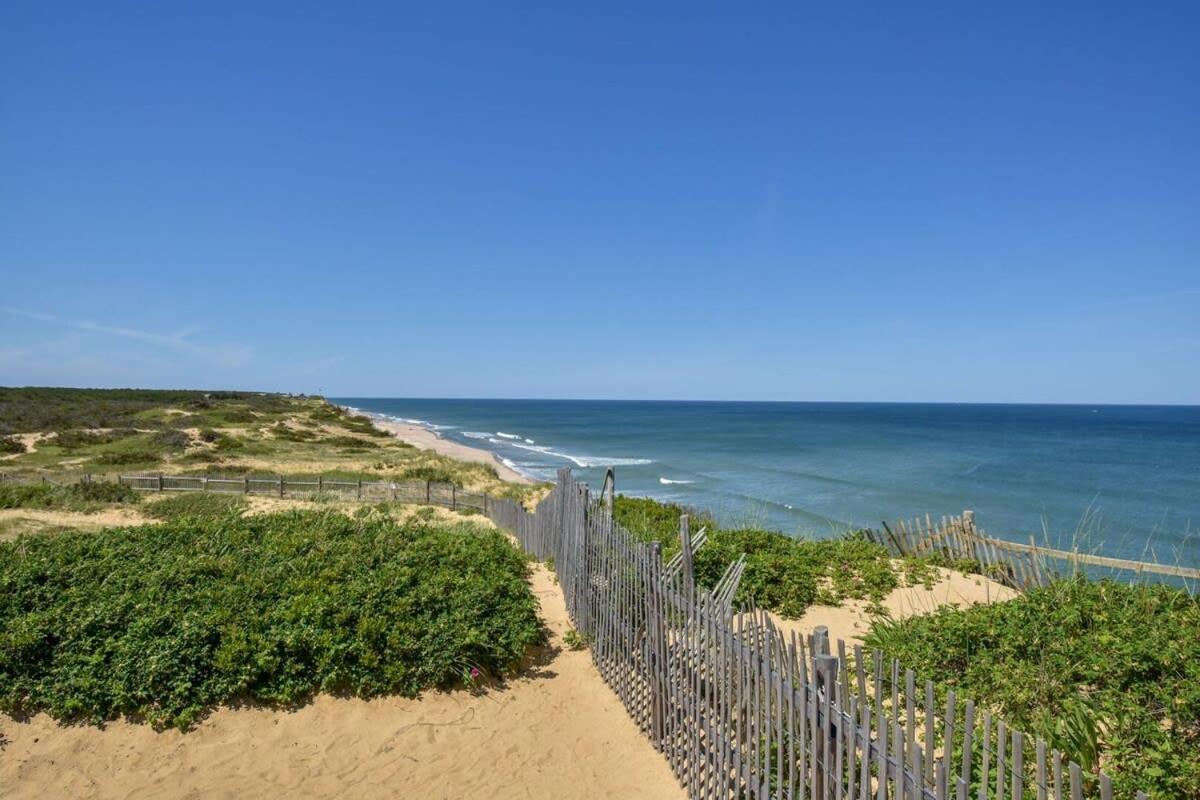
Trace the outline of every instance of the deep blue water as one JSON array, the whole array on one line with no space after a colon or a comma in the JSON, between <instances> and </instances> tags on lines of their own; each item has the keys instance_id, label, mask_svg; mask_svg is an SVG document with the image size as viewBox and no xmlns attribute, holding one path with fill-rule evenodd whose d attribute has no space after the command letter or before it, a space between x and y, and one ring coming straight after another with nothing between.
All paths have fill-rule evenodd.
<instances>
[{"instance_id":1,"label":"deep blue water","mask_svg":"<svg viewBox=\"0 0 1200 800\"><path fill-rule=\"evenodd\" d=\"M994 535L1027 542L1030 536L1063 548L1077 541L1083 550L1200 566L1200 407L492 400L379 399L343 398L335 402L435 427L445 437L492 450L524 473L551 480L558 467L569 466L598 489L606 466L615 466L619 492L668 499L711 511L726 524L756 524L794 533L817 535L929 513L938 516L974 508L979 525Z\"/></svg>"}]
</instances>

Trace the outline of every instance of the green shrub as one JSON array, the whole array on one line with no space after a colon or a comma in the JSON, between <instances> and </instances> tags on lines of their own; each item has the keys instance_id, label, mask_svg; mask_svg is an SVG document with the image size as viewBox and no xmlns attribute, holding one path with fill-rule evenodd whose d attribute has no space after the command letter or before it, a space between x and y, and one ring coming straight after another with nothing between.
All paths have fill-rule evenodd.
<instances>
[{"instance_id":1,"label":"green shrub","mask_svg":"<svg viewBox=\"0 0 1200 800\"><path fill-rule=\"evenodd\" d=\"M0 454L22 454L26 452L25 444L20 440L11 436L0 436Z\"/></svg>"},{"instance_id":2,"label":"green shrub","mask_svg":"<svg viewBox=\"0 0 1200 800\"><path fill-rule=\"evenodd\" d=\"M85 502L106 503L138 503L141 498L137 491L130 486L116 482L106 481L87 481L78 483L65 487L66 493Z\"/></svg>"},{"instance_id":3,"label":"green shrub","mask_svg":"<svg viewBox=\"0 0 1200 800\"><path fill-rule=\"evenodd\" d=\"M1105 771L1112 775L1117 796L1132 796L1137 788L1161 798L1200 798L1200 600L1176 588L1074 578L1057 582L1004 603L978 605L965 609L943 607L934 613L901 621L876 621L866 640L868 645L883 650L940 687L983 702L1019 729L1043 736L1085 767L1101 758Z\"/></svg>"},{"instance_id":4,"label":"green shrub","mask_svg":"<svg viewBox=\"0 0 1200 800\"><path fill-rule=\"evenodd\" d=\"M78 389L43 387L0 388L0 434L22 432L101 428L140 428L149 420L166 421L165 409L213 409L218 411L228 408L240 417L256 418L250 410L267 413L277 413L300 407L301 399L262 393L205 392L184 390L100 389ZM176 427L181 415L172 415Z\"/></svg>"},{"instance_id":5,"label":"green shrub","mask_svg":"<svg viewBox=\"0 0 1200 800\"><path fill-rule=\"evenodd\" d=\"M375 442L350 436L336 436L322 440L322 444L326 444L345 449L362 450L377 449L381 446Z\"/></svg>"},{"instance_id":6,"label":"green shrub","mask_svg":"<svg viewBox=\"0 0 1200 800\"><path fill-rule=\"evenodd\" d=\"M150 449L139 448L137 449L119 450L100 453L95 457L94 462L103 465L122 465L154 463L161 460L161 453Z\"/></svg>"},{"instance_id":7,"label":"green shrub","mask_svg":"<svg viewBox=\"0 0 1200 800\"><path fill-rule=\"evenodd\" d=\"M226 451L244 450L246 445L244 440L229 434L218 434L218 438L215 441L215 449L219 451Z\"/></svg>"},{"instance_id":8,"label":"green shrub","mask_svg":"<svg viewBox=\"0 0 1200 800\"><path fill-rule=\"evenodd\" d=\"M302 443L306 443L315 441L317 437L313 432L305 430L293 428L282 423L278 423L270 428L270 432L273 437L280 440Z\"/></svg>"},{"instance_id":9,"label":"green shrub","mask_svg":"<svg viewBox=\"0 0 1200 800\"><path fill-rule=\"evenodd\" d=\"M404 469L400 474L399 479L414 481L419 480L451 484L455 483L455 473L447 467L423 465Z\"/></svg>"},{"instance_id":10,"label":"green shrub","mask_svg":"<svg viewBox=\"0 0 1200 800\"><path fill-rule=\"evenodd\" d=\"M885 549L856 534L830 539L798 539L779 532L753 529L720 530L709 516L676 505L645 498L615 497L614 517L640 541L662 541L664 559L668 559L679 550L679 515L687 512L693 533L706 526L710 530L707 543L696 553L695 572L698 583L711 588L730 564L745 553L746 567L735 600L749 602L789 617L799 617L813 604L838 606L846 599L863 599L877 604L902 582ZM927 578L916 565L909 570L914 578Z\"/></svg>"},{"instance_id":11,"label":"green shrub","mask_svg":"<svg viewBox=\"0 0 1200 800\"><path fill-rule=\"evenodd\" d=\"M145 507L145 513L157 519L172 520L187 518L214 519L237 514L246 507L246 501L241 495L204 492L184 492L147 503Z\"/></svg>"},{"instance_id":12,"label":"green shrub","mask_svg":"<svg viewBox=\"0 0 1200 800\"><path fill-rule=\"evenodd\" d=\"M51 484L0 484L0 509L12 509L21 508L86 512L93 512L114 504L135 504L141 499L136 491L130 487L113 482L99 482L84 482L62 486Z\"/></svg>"},{"instance_id":13,"label":"green shrub","mask_svg":"<svg viewBox=\"0 0 1200 800\"><path fill-rule=\"evenodd\" d=\"M392 436L388 432L374 426L374 425L368 417L361 415L344 416L339 423L345 428L355 433L360 433L382 438Z\"/></svg>"},{"instance_id":14,"label":"green shrub","mask_svg":"<svg viewBox=\"0 0 1200 800\"><path fill-rule=\"evenodd\" d=\"M537 603L525 581L526 561L499 532L472 527L401 526L378 513L350 517L327 510L253 517L195 518L103 533L29 537L0 545L0 708L12 715L44 711L58 719L101 722L123 714L143 716L156 726L188 727L213 706L240 698L293 705L318 691L369 697L390 692L413 696L428 688L454 686L480 672L494 676L517 664L529 646L541 640Z\"/></svg>"},{"instance_id":15,"label":"green shrub","mask_svg":"<svg viewBox=\"0 0 1200 800\"><path fill-rule=\"evenodd\" d=\"M111 440L101 434L83 430L66 430L57 432L53 440L54 445L71 450L106 443Z\"/></svg>"},{"instance_id":16,"label":"green shrub","mask_svg":"<svg viewBox=\"0 0 1200 800\"><path fill-rule=\"evenodd\" d=\"M697 532L702 527L716 528L715 523L709 515L679 505L646 498L617 495L614 500L614 519L641 541L658 541L662 543L664 558L670 558L679 548L679 537L680 515L689 514L690 531Z\"/></svg>"},{"instance_id":17,"label":"green shrub","mask_svg":"<svg viewBox=\"0 0 1200 800\"><path fill-rule=\"evenodd\" d=\"M586 649L590 644L589 638L572 627L564 635L563 640L565 645L572 651L578 651Z\"/></svg>"},{"instance_id":18,"label":"green shrub","mask_svg":"<svg viewBox=\"0 0 1200 800\"><path fill-rule=\"evenodd\" d=\"M132 429L115 429L108 431L69 430L58 431L52 441L54 445L67 449L73 450L91 446L107 444L129 437L138 435L139 431Z\"/></svg>"},{"instance_id":19,"label":"green shrub","mask_svg":"<svg viewBox=\"0 0 1200 800\"><path fill-rule=\"evenodd\" d=\"M153 440L155 444L168 451L174 452L178 452L187 448L191 442L191 438L186 432L176 429L167 429L161 431L154 435Z\"/></svg>"}]
</instances>

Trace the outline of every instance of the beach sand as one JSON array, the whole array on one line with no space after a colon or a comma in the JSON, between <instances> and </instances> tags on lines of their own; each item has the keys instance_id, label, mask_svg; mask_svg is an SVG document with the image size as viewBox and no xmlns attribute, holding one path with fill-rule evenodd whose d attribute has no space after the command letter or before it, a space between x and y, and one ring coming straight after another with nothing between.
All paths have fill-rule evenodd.
<instances>
[{"instance_id":1,"label":"beach sand","mask_svg":"<svg viewBox=\"0 0 1200 800\"><path fill-rule=\"evenodd\" d=\"M882 602L892 619L903 619L932 612L945 605L964 607L976 604L1007 601L1019 595L1015 590L982 576L965 574L938 568L939 580L928 589L923 585L895 588ZM862 643L862 638L870 627L872 616L865 601L849 600L839 607L810 606L800 619L784 619L772 614L772 619L787 636L794 630L798 636L807 636L817 626L823 625L828 628L831 643L841 639L849 646Z\"/></svg>"},{"instance_id":2,"label":"beach sand","mask_svg":"<svg viewBox=\"0 0 1200 800\"><path fill-rule=\"evenodd\" d=\"M433 451L461 461L484 463L494 466L500 478L506 481L525 484L533 484L532 480L503 463L494 453L443 438L427 428L417 425L386 420L374 415L368 415L375 426L392 434L402 441L419 448Z\"/></svg>"},{"instance_id":3,"label":"beach sand","mask_svg":"<svg viewBox=\"0 0 1200 800\"><path fill-rule=\"evenodd\" d=\"M611 690L601 680L586 651L569 651L561 642L570 626L560 588L539 564L530 579L553 639L523 674L503 686L475 696L465 691L428 693L417 700L393 697L368 701L321 696L295 712L258 708L219 709L190 733L155 732L148 725L116 721L103 730L88 726L61 726L43 714L21 723L0 714L0 792L3 798L237 798L242 797L353 798L680 798L685 797L665 762L634 725Z\"/></svg>"}]
</instances>

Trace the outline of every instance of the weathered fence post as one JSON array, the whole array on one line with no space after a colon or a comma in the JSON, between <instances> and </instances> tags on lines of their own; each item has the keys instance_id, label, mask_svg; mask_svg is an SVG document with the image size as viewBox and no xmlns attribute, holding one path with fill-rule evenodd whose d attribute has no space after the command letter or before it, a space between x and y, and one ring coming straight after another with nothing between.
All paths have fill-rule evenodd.
<instances>
[{"instance_id":1,"label":"weathered fence post","mask_svg":"<svg viewBox=\"0 0 1200 800\"><path fill-rule=\"evenodd\" d=\"M356 496L358 500L362 500L362 485L363 483L361 479L358 479L357 484Z\"/></svg>"},{"instance_id":2,"label":"weathered fence post","mask_svg":"<svg viewBox=\"0 0 1200 800\"><path fill-rule=\"evenodd\" d=\"M249 477L244 475L243 488L243 494L249 494L249 488L250 490L249 481Z\"/></svg>"},{"instance_id":3,"label":"weathered fence post","mask_svg":"<svg viewBox=\"0 0 1200 800\"><path fill-rule=\"evenodd\" d=\"M452 510L457 510L457 506L456 485L451 483L451 487L452 501L451 506Z\"/></svg>"},{"instance_id":4,"label":"weathered fence post","mask_svg":"<svg viewBox=\"0 0 1200 800\"><path fill-rule=\"evenodd\" d=\"M157 488L159 492L164 491L164 479L163 473L160 472L157 477Z\"/></svg>"},{"instance_id":5,"label":"weathered fence post","mask_svg":"<svg viewBox=\"0 0 1200 800\"><path fill-rule=\"evenodd\" d=\"M429 504L431 499L431 481L427 480L425 483L425 500L426 504Z\"/></svg>"},{"instance_id":6,"label":"weathered fence post","mask_svg":"<svg viewBox=\"0 0 1200 800\"><path fill-rule=\"evenodd\" d=\"M278 496L283 499L285 490L284 485L284 479L282 475L280 475L278 481Z\"/></svg>"},{"instance_id":7,"label":"weathered fence post","mask_svg":"<svg viewBox=\"0 0 1200 800\"><path fill-rule=\"evenodd\" d=\"M615 501L615 472L613 468L609 466L606 470L602 491L603 501L611 515L614 511Z\"/></svg>"},{"instance_id":8,"label":"weathered fence post","mask_svg":"<svg viewBox=\"0 0 1200 800\"><path fill-rule=\"evenodd\" d=\"M323 475L318 474L318 487L317 492L319 496L323 494Z\"/></svg>"},{"instance_id":9,"label":"weathered fence post","mask_svg":"<svg viewBox=\"0 0 1200 800\"><path fill-rule=\"evenodd\" d=\"M840 785L841 775L829 765L831 741L835 741L836 734L833 728L832 712L836 707L833 697L838 675L838 657L829 654L828 628L819 625L813 632L813 664L817 698L816 719L814 747L816 756L812 776L813 798L826 798L826 783L836 780Z\"/></svg>"},{"instance_id":10,"label":"weathered fence post","mask_svg":"<svg viewBox=\"0 0 1200 800\"><path fill-rule=\"evenodd\" d=\"M663 688L660 683L663 652L660 648L660 610L657 603L658 567L661 562L661 547L658 541L650 543L650 558L646 575L645 594L646 617L645 644L645 665L647 672L647 682L650 690L651 736L652 742L656 749L662 751L664 747L663 736L664 727Z\"/></svg>"},{"instance_id":11,"label":"weathered fence post","mask_svg":"<svg viewBox=\"0 0 1200 800\"><path fill-rule=\"evenodd\" d=\"M680 514L679 533L681 545L683 583L686 596L690 601L694 596L694 569L692 551L692 543L690 533L689 518L688 514Z\"/></svg>"}]
</instances>

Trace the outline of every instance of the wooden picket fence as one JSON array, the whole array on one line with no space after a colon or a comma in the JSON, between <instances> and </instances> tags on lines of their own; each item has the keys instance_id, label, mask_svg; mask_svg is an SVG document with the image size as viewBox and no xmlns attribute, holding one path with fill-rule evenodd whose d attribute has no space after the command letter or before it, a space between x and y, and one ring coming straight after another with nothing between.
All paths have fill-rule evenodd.
<instances>
[{"instance_id":1,"label":"wooden picket fence","mask_svg":"<svg viewBox=\"0 0 1200 800\"><path fill-rule=\"evenodd\" d=\"M190 476L157 474L117 475L117 481L138 491L153 492L204 492L250 494L303 498L321 497L379 502L388 501L441 505L457 510L476 509L487 513L489 498L485 493L467 491L453 484L428 481L373 481L332 479L317 475L298 478L282 476Z\"/></svg>"},{"instance_id":2,"label":"wooden picket fence","mask_svg":"<svg viewBox=\"0 0 1200 800\"><path fill-rule=\"evenodd\" d=\"M532 513L513 501L490 499L488 514L497 525L512 532L523 549L552 565L563 591L573 625L589 643L594 664L633 719L667 761L691 798L779 798L811 800L992 800L1112 798L1112 781L1104 774L1090 774L1039 738L1027 736L953 691L942 692L882 654L831 642L821 627L807 638L785 637L764 611L731 605L743 562L734 563L711 591L695 585L690 561L705 535L692 536L685 516L681 521L681 552L665 564L658 544L639 542L613 520L609 502L593 502L588 489L563 469L553 490Z\"/></svg>"},{"instance_id":3,"label":"wooden picket fence","mask_svg":"<svg viewBox=\"0 0 1200 800\"><path fill-rule=\"evenodd\" d=\"M1085 567L1097 567L1131 572L1137 575L1154 574L1183 579L1183 586L1193 594L1200 579L1200 568L1113 558L1083 552L1054 549L1038 544L1032 535L1027 544L986 536L976 525L973 511L967 510L958 516L942 517L938 522L928 516L865 532L871 539L898 556L924 556L941 555L950 560L970 560L976 562L983 573L1021 591L1045 585L1063 573L1073 574Z\"/></svg>"},{"instance_id":4,"label":"wooden picket fence","mask_svg":"<svg viewBox=\"0 0 1200 800\"><path fill-rule=\"evenodd\" d=\"M598 500L564 468L552 490L531 513L515 501L466 492L449 484L248 476L230 477L147 475L118 476L117 480L141 491L172 492L202 491L415 502L478 509L513 536L524 550L552 567L562 588L573 625L589 643L593 662L636 724L665 758L692 800L742 799L803 800L1073 800L1113 798L1111 778L1101 772L1089 773L1045 741L1013 729L983 706L939 689L881 653L831 640L820 626L809 637L785 636L762 609L733 606L745 560L734 562L711 590L696 585L691 558L705 542L705 530L692 535L687 516L681 517L679 554L664 563L659 543L641 543L612 518L614 482L610 472ZM1049 551L1008 550L977 531L970 513L960 517L900 524L869 534L896 554L935 554L975 558L991 572L1022 588L1035 585L1049 574L1035 562ZM1019 564L1008 555L1032 555L1034 563ZM1065 553L1083 564L1102 557Z\"/></svg>"}]
</instances>

